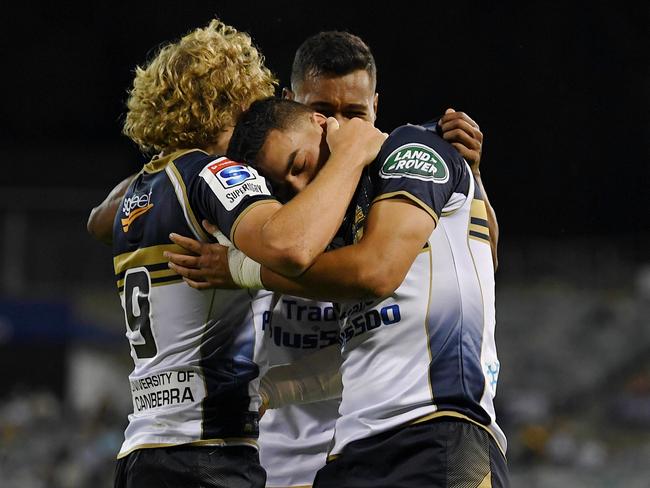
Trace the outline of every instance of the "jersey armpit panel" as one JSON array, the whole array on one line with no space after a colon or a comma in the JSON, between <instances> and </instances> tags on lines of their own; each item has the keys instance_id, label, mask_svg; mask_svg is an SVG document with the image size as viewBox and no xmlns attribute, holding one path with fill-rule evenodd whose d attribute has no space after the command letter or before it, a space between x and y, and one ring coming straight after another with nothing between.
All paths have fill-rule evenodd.
<instances>
[{"instance_id":1,"label":"jersey armpit panel","mask_svg":"<svg viewBox=\"0 0 650 488\"><path fill-rule=\"evenodd\" d=\"M192 175L188 182L188 193L190 206L194 209L199 224L205 218L217 226L221 232L232 240L232 234L240 218L255 205L277 201L271 193L270 184L253 168L247 165L230 160L225 157L213 158L203 162L203 168L193 168ZM182 173L182 167L177 165Z\"/></svg>"},{"instance_id":2,"label":"jersey armpit panel","mask_svg":"<svg viewBox=\"0 0 650 488\"><path fill-rule=\"evenodd\" d=\"M375 197L373 201L397 197L404 197L411 200L429 213L436 222L443 213L452 211L464 201L468 194L470 176L466 164L458 152L431 129L414 125L401 126L393 131L382 148L379 155L371 167Z\"/></svg>"}]
</instances>

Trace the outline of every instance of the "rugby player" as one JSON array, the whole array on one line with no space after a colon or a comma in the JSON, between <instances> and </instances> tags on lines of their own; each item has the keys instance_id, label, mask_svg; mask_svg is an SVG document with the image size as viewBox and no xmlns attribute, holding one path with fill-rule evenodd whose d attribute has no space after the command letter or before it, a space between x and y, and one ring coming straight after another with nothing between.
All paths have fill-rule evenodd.
<instances>
[{"instance_id":1,"label":"rugby player","mask_svg":"<svg viewBox=\"0 0 650 488\"><path fill-rule=\"evenodd\" d=\"M494 339L494 275L485 202L468 165L451 145L436 134L434 127L409 125L395 129L362 179L341 231L346 246L322 254L304 274L290 279L262 267L261 274L265 288L297 296L340 301L343 393L329 463L317 475L314 487L471 486L508 486L505 437L497 424L493 404L499 368ZM309 188L313 168L307 167L295 174L293 154L322 155L324 131L303 122L314 114L310 108L287 100L271 99L255 103L240 119L229 146L229 156L255 165L273 181L297 193Z\"/></svg>"},{"instance_id":2,"label":"rugby player","mask_svg":"<svg viewBox=\"0 0 650 488\"><path fill-rule=\"evenodd\" d=\"M306 40L297 51L293 64L291 90L285 88L283 96L308 104L318 112L335 117L342 122L356 117L375 122L378 100L376 90L376 68L373 56L366 44L356 36L343 32L322 32ZM338 398L309 404L291 405L267 411L260 424L260 459L267 472L267 487L310 486L317 470L325 464L327 449L332 438L334 423L338 413ZM322 347L337 343L338 329L332 304L306 300L298 297L279 296L274 311L265 313L262 326L269 339L267 343L270 363L274 365L292 362ZM438 127L466 158L478 174L482 136L476 124L464 114L450 110L441 120ZM195 286L209 277L189 271L179 266L180 273L195 279L188 281ZM496 241L496 231L490 234Z\"/></svg>"},{"instance_id":3,"label":"rugby player","mask_svg":"<svg viewBox=\"0 0 650 488\"><path fill-rule=\"evenodd\" d=\"M306 104L323 115L335 117L342 123L356 117L375 123L379 98L376 88L377 68L370 48L358 37L346 32L322 32L307 39L297 50L293 64L290 89L283 89L284 97ZM327 451L333 436L340 398L320 401L267 410L260 422L260 460L267 473L267 488L311 486L318 469L325 465ZM275 299L279 302L271 314L266 314L263 327L270 339L267 344L270 366L294 362L319 348L338 343L338 327L332 303L314 301L284 295ZM482 135L474 122L462 113L455 114L451 109L440 125L444 137L449 138L470 163L478 170ZM494 249L496 257L496 239Z\"/></svg>"},{"instance_id":4,"label":"rugby player","mask_svg":"<svg viewBox=\"0 0 650 488\"><path fill-rule=\"evenodd\" d=\"M337 121L315 114L307 123L325 129L330 149L310 162L311 171L321 170L304 196L282 206L271 194L268 183L254 169L211 153L222 150L237 115L254 100L272 94L275 81L248 36L214 19L206 28L196 29L177 42L163 46L146 67L137 69L129 99L124 132L145 151L159 152L129 184L114 222L113 241L115 275L124 310L134 369L129 377L134 406L118 458L115 485L121 487L169 485L173 486L262 487L266 479L256 451L259 399L257 386L266 366L255 322L270 305L269 293L255 294L248 290L195 290L183 284L181 276L169 267L164 253L183 250L169 242L170 233L190 234L206 242L210 238L197 223L204 219L214 220L238 247L277 271L290 275L301 274L326 247L338 229L364 166L373 160L386 136L363 120L339 129Z\"/></svg>"},{"instance_id":5,"label":"rugby player","mask_svg":"<svg viewBox=\"0 0 650 488\"><path fill-rule=\"evenodd\" d=\"M359 38L346 33L330 32L313 36L303 44L296 55L292 77L292 90L285 90L285 96L306 102L341 121L357 117L374 122L378 98L375 89L376 68L370 50ZM301 486L311 483L315 472L324 463L338 404L336 400L301 406L293 406L271 411L265 417L261 426L262 461L269 474L268 486ZM272 315L267 310L261 319L262 327L270 336L268 343L269 353L273 364L288 362L318 347L336 342L336 330L338 326L333 317L332 303L308 302L295 297L281 297ZM473 169L478 167L482 136L475 123L463 114L444 115L440 124L445 137L452 141L473 165ZM92 212L89 221L89 231L102 240L110 242L113 234L104 229L114 220L115 208L122 203L124 191L134 177L129 177L114 189L106 200ZM216 153L223 153L229 136L226 123L217 143L211 149ZM304 334L302 321L317 329ZM338 53L336 60L329 60L332 49Z\"/></svg>"}]
</instances>

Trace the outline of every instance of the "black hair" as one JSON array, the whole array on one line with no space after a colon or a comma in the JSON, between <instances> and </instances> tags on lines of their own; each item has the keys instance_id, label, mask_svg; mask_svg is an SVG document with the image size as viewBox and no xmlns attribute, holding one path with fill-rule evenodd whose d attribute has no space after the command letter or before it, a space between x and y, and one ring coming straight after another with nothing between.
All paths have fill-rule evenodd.
<instances>
[{"instance_id":1,"label":"black hair","mask_svg":"<svg viewBox=\"0 0 650 488\"><path fill-rule=\"evenodd\" d=\"M365 70L369 75L374 85L376 81L376 63L369 47L362 39L355 35L346 32L336 31L324 31L306 39L296 52L292 68L291 83L294 88L308 77L324 75L337 76L344 76L358 70Z\"/></svg>"},{"instance_id":2,"label":"black hair","mask_svg":"<svg viewBox=\"0 0 650 488\"><path fill-rule=\"evenodd\" d=\"M233 132L226 154L229 159L257 166L257 157L268 136L269 132L274 129L283 130L290 128L302 117L315 112L307 106L291 100L274 97L270 97L255 102L244 112L240 116Z\"/></svg>"}]
</instances>

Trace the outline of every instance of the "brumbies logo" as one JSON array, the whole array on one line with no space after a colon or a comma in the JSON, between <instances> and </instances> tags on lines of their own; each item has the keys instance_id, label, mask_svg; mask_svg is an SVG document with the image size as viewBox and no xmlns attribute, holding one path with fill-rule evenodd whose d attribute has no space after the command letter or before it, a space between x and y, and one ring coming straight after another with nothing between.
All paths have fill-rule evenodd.
<instances>
[{"instance_id":1,"label":"brumbies logo","mask_svg":"<svg viewBox=\"0 0 650 488\"><path fill-rule=\"evenodd\" d=\"M229 189L255 177L247 166L225 158L221 158L209 166L208 167L209 171L213 173L224 189Z\"/></svg>"},{"instance_id":2,"label":"brumbies logo","mask_svg":"<svg viewBox=\"0 0 650 488\"><path fill-rule=\"evenodd\" d=\"M429 147L421 144L411 143L399 147L388 156L382 166L380 173L381 178L394 178L407 177L427 181L431 181L442 184L447 182L449 178L449 173L447 165L439 154Z\"/></svg>"},{"instance_id":3,"label":"brumbies logo","mask_svg":"<svg viewBox=\"0 0 650 488\"><path fill-rule=\"evenodd\" d=\"M122 229L125 233L129 231L130 226L136 219L149 211L154 205L151 200L152 194L151 189L148 193L140 194L134 194L124 199L123 203L122 212L127 218L121 218Z\"/></svg>"}]
</instances>

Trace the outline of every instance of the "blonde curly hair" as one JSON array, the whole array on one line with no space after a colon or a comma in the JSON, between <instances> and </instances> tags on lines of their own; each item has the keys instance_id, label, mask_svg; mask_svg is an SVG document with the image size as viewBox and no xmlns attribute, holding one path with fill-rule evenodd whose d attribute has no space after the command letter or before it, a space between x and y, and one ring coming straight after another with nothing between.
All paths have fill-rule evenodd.
<instances>
[{"instance_id":1,"label":"blonde curly hair","mask_svg":"<svg viewBox=\"0 0 650 488\"><path fill-rule=\"evenodd\" d=\"M138 66L127 103L128 110L122 132L139 145L143 152L148 153L198 147L202 148L215 142L219 133L235 125L237 118L253 101L273 95L277 80L264 65L264 58L253 45L249 35L214 19L205 27L190 32L177 42L163 45L152 60L143 68Z\"/></svg>"}]
</instances>

